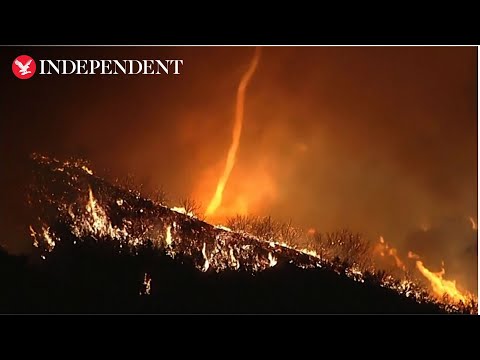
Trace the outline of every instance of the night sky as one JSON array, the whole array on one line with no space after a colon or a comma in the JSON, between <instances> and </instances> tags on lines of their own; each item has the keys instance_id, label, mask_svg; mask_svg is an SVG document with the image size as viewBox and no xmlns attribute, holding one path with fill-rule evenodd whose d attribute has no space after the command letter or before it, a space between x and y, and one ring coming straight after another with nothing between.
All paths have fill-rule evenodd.
<instances>
[{"instance_id":1,"label":"night sky","mask_svg":"<svg viewBox=\"0 0 480 360\"><path fill-rule=\"evenodd\" d=\"M473 47L265 47L259 65L247 90L244 125L237 161L225 193L224 216L239 212L272 216L281 220L291 220L300 227L329 231L345 227L364 233L375 241L380 235L403 251L412 250L421 254L434 269L444 259L448 272L476 291L477 233L472 230L468 217L477 218L477 49ZM112 179L130 174L150 192L163 186L173 202L190 195L206 207L222 170L231 135L236 87L255 49L246 47L136 47L126 48L2 47L0 82L2 182L2 243L12 251L27 251L30 247L22 197L27 171L24 161L33 150L58 157L80 156L90 161L94 172ZM178 76L35 76L28 80L18 80L11 72L12 61L23 53L38 59L184 59L182 74Z\"/></svg>"}]
</instances>

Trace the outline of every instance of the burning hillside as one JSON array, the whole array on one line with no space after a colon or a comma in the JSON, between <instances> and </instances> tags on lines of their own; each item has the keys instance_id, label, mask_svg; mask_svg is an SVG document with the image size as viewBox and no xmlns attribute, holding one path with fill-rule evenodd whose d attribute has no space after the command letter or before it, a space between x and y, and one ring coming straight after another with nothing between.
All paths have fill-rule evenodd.
<instances>
[{"instance_id":1,"label":"burning hillside","mask_svg":"<svg viewBox=\"0 0 480 360\"><path fill-rule=\"evenodd\" d=\"M143 197L137 192L114 185L94 175L87 165L79 161L62 162L42 156L34 155L34 179L29 194L29 202L33 211L34 220L29 226L34 245L45 264L59 256L68 248L74 258L86 244L99 247L107 247L120 257L124 256L143 257L147 248L154 258L165 256L173 261L173 268L182 273L191 263L197 272L213 276L242 276L242 280L228 285L238 284L238 289L257 283L266 277L270 279L263 289L288 279L294 274L298 281L317 287L325 302L330 295L323 292L322 277L327 276L334 283L343 284L333 291L344 292L345 283L359 291L381 292L390 305L383 308L385 312L477 312L476 299L468 294L456 299L452 291L445 293L440 300L431 295L427 289L406 278L396 278L373 268L369 262L363 263L357 255L361 253L368 258L367 249L362 250L356 236L327 237L329 247L299 249L295 244L296 230L288 225L276 233L259 233L239 223L241 218L230 220L230 228L208 224L183 208L171 208ZM342 312L383 311L376 305L368 310L353 310L347 306L343 311L336 308L330 311L328 306L310 307L295 302L281 311L320 312L338 311ZM151 295L158 285L152 274L159 271L153 263L148 271L143 272L138 282L140 295ZM350 243L349 253L350 261L331 249ZM303 301L310 303L315 297L311 290L299 289L296 281L297 293L311 298ZM318 277L318 284L312 279L312 270ZM176 272L161 275L175 278ZM208 292L211 284L199 292ZM396 255L386 248L381 251ZM194 311L205 311L208 307L200 308ZM222 299L221 291L216 294ZM159 311L168 311L168 307Z\"/></svg>"}]
</instances>

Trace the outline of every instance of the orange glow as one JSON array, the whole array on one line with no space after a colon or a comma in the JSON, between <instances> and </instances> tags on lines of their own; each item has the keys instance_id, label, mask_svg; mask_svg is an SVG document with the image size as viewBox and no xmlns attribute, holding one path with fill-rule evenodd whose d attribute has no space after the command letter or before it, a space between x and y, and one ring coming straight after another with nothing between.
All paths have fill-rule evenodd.
<instances>
[{"instance_id":1,"label":"orange glow","mask_svg":"<svg viewBox=\"0 0 480 360\"><path fill-rule=\"evenodd\" d=\"M470 221L472 226L472 230L477 230L477 226L475 220L474 221L473 217L470 216L469 218L469 222Z\"/></svg>"},{"instance_id":2,"label":"orange glow","mask_svg":"<svg viewBox=\"0 0 480 360\"><path fill-rule=\"evenodd\" d=\"M397 250L394 248L390 248L389 251L389 255L393 257L395 259L396 265L397 267L403 269L401 270L405 270L406 269L404 263L402 262L397 254Z\"/></svg>"},{"instance_id":3,"label":"orange glow","mask_svg":"<svg viewBox=\"0 0 480 360\"><path fill-rule=\"evenodd\" d=\"M239 146L244 114L245 91L249 82L255 71L259 61L260 53L260 48L256 48L256 52L248 69L241 79L240 83L238 87L237 96L235 118L232 136L232 142L228 152L224 171L220 178L219 178L215 193L208 206L205 215L208 216L214 214L221 204L225 187L235 163L237 151Z\"/></svg>"},{"instance_id":4,"label":"orange glow","mask_svg":"<svg viewBox=\"0 0 480 360\"><path fill-rule=\"evenodd\" d=\"M272 202L278 198L278 186L275 178L272 169L266 166L267 161L260 161L257 163L237 164L229 182L228 190L224 191L222 205L212 214L208 216L208 221L217 224L224 224L227 218L238 215L259 215L267 211ZM199 204L204 204L208 202L212 189L212 184L215 180L215 175L213 169L206 169L196 182L196 186L191 195L193 198L198 199Z\"/></svg>"},{"instance_id":5,"label":"orange glow","mask_svg":"<svg viewBox=\"0 0 480 360\"><path fill-rule=\"evenodd\" d=\"M165 240L167 246L170 246L172 243L171 226L169 224L166 229L166 233Z\"/></svg>"},{"instance_id":6,"label":"orange glow","mask_svg":"<svg viewBox=\"0 0 480 360\"><path fill-rule=\"evenodd\" d=\"M382 235L381 237L380 235L379 242L376 246L375 245L374 252L380 254L383 258L386 254L387 255L391 256L395 261L395 266L405 271L406 270L406 266L405 265L398 255L397 249L389 246L385 241Z\"/></svg>"},{"instance_id":7,"label":"orange glow","mask_svg":"<svg viewBox=\"0 0 480 360\"><path fill-rule=\"evenodd\" d=\"M421 231L427 232L430 228L430 226L429 225L424 223L425 224L423 224L419 227L423 230Z\"/></svg>"},{"instance_id":8,"label":"orange glow","mask_svg":"<svg viewBox=\"0 0 480 360\"><path fill-rule=\"evenodd\" d=\"M409 251L408 254L408 258L411 259L418 259L420 258L419 255L416 254L411 251Z\"/></svg>"}]
</instances>

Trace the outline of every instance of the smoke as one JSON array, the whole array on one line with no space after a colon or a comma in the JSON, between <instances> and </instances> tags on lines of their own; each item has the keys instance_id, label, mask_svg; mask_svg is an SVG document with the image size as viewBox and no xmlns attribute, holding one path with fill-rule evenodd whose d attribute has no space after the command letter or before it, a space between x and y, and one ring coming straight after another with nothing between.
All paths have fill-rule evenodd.
<instances>
[{"instance_id":1,"label":"smoke","mask_svg":"<svg viewBox=\"0 0 480 360\"><path fill-rule=\"evenodd\" d=\"M213 214L221 204L224 190L229 178L235 163L237 151L239 146L244 114L245 92L249 82L257 67L260 56L260 48L257 47L253 59L248 69L242 77L238 87L235 114L235 118L232 136L232 142L228 151L225 167L224 171L219 179L215 193L208 206L206 212L206 216Z\"/></svg>"},{"instance_id":2,"label":"smoke","mask_svg":"<svg viewBox=\"0 0 480 360\"><path fill-rule=\"evenodd\" d=\"M214 215L229 216L236 212L272 216L279 220L290 220L299 227L330 231L345 227L376 240L381 234L399 251L413 250L420 255L429 269L440 272L441 260L445 260L446 278L459 277L459 284L467 287L476 286L477 233L472 230L468 217L477 220L477 48L460 47L270 47L262 50L261 71L255 72L255 81L249 84L241 137L242 146L237 149L236 160L223 193L222 205ZM35 58L179 58L184 59L183 74L177 77L104 77L100 76L39 78L21 81L12 76L5 78L0 98L3 178L2 227L7 232L1 241L11 248L25 248L30 238L19 234L29 226L15 224L23 212L18 199L24 192L17 184L29 174L18 161L34 151L61 157L79 155L90 160L95 173L113 179L131 173L147 192L163 187L173 202L188 194L203 205L208 205L225 168L224 151L230 147L232 138L231 113L244 67L250 60L252 48L239 47L97 48L37 48L21 51ZM4 48L1 66L8 70L17 54L16 48ZM451 218L458 219L458 225L446 225Z\"/></svg>"}]
</instances>

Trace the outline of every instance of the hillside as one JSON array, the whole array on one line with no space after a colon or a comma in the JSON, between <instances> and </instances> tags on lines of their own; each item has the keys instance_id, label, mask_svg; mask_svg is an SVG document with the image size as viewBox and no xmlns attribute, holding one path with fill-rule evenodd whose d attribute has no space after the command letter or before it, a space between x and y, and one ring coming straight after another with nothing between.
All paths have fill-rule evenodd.
<instances>
[{"instance_id":1,"label":"hillside","mask_svg":"<svg viewBox=\"0 0 480 360\"><path fill-rule=\"evenodd\" d=\"M29 202L32 212L30 231L35 249L31 257L16 257L0 251L0 280L4 295L0 301L0 312L23 312L153 313L438 313L462 310L442 307L414 284L391 279L378 272L363 272L347 263L326 261L314 253L274 241L267 241L245 233L211 225L180 209L172 209L142 197L136 192L108 182L98 177L84 164L77 161L61 162L36 155L32 161L33 180L29 193Z\"/></svg>"}]
</instances>

